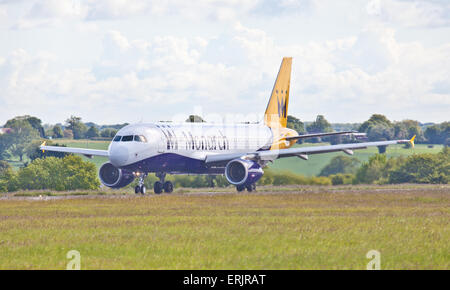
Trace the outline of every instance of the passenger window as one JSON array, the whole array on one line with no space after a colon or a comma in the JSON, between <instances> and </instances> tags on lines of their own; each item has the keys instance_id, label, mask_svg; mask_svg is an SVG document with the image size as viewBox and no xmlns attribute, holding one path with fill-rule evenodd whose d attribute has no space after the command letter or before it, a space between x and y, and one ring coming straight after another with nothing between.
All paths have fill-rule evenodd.
<instances>
[{"instance_id":1,"label":"passenger window","mask_svg":"<svg viewBox=\"0 0 450 290\"><path fill-rule=\"evenodd\" d=\"M129 135L127 136L123 136L121 141L124 142L128 142L133 141L133 135Z\"/></svg>"},{"instance_id":2,"label":"passenger window","mask_svg":"<svg viewBox=\"0 0 450 290\"><path fill-rule=\"evenodd\" d=\"M119 142L121 140L122 136L117 136L119 135L115 136L114 140L112 141L116 142Z\"/></svg>"}]
</instances>

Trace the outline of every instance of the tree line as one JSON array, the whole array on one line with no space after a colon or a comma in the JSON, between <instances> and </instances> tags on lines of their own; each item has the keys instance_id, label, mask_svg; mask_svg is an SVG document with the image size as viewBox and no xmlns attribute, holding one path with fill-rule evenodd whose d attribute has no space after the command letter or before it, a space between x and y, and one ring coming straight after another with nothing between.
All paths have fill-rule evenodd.
<instances>
[{"instance_id":1,"label":"tree line","mask_svg":"<svg viewBox=\"0 0 450 290\"><path fill-rule=\"evenodd\" d=\"M366 133L368 141L380 141L396 139L409 139L416 135L415 143L432 144L442 144L448 146L450 143L450 122L447 121L439 124L432 124L425 126L416 120L390 121L386 116L379 114L373 114L369 119L361 124L338 124L334 125L327 121L323 115L318 115L315 121L309 123L305 123L293 116L288 116L287 121L287 127L296 130L299 134L314 133L321 133L332 132L335 126L341 130L355 130L362 133ZM311 138L310 142L329 142L333 144L356 142L358 141L350 136L330 136L322 138ZM380 153L384 153L384 148L380 148ZM303 141L299 139L299 144Z\"/></svg>"},{"instance_id":2,"label":"tree line","mask_svg":"<svg viewBox=\"0 0 450 290\"><path fill-rule=\"evenodd\" d=\"M47 137L57 138L76 139L101 139L99 138L108 139L112 139L116 135L117 131L128 124L128 123L107 126L100 126L94 123L90 122L86 123L82 122L82 117L72 116L66 120L65 123L64 130L61 124L57 124L53 126L48 126L48 128L45 132Z\"/></svg>"}]
</instances>

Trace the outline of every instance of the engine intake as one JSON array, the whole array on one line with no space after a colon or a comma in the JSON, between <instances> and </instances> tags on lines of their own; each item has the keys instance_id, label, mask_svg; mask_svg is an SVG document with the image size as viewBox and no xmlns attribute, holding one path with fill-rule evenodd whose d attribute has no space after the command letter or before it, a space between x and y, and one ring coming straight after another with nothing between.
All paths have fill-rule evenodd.
<instances>
[{"instance_id":1,"label":"engine intake","mask_svg":"<svg viewBox=\"0 0 450 290\"><path fill-rule=\"evenodd\" d=\"M134 179L133 173L116 167L112 163L107 162L100 167L99 172L99 177L102 183L106 186L113 188L121 188L131 183Z\"/></svg>"},{"instance_id":2,"label":"engine intake","mask_svg":"<svg viewBox=\"0 0 450 290\"><path fill-rule=\"evenodd\" d=\"M258 163L252 161L240 159L236 159L229 162L226 166L225 171L225 175L228 181L229 182L234 185L247 185L252 184L256 182L261 178L264 173L261 167Z\"/></svg>"}]
</instances>

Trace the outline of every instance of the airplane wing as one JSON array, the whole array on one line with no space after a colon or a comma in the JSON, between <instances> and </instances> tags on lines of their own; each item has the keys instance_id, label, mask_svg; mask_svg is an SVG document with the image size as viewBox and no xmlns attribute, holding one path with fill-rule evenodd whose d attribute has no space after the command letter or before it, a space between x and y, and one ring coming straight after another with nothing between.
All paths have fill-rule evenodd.
<instances>
[{"instance_id":1,"label":"airplane wing","mask_svg":"<svg viewBox=\"0 0 450 290\"><path fill-rule=\"evenodd\" d=\"M317 137L321 137L337 135L353 135L359 137L367 135L364 133L360 133L356 131L345 131L341 132L319 133L307 134L295 136L288 136L284 138L288 141L291 140L310 138Z\"/></svg>"},{"instance_id":2,"label":"airplane wing","mask_svg":"<svg viewBox=\"0 0 450 290\"><path fill-rule=\"evenodd\" d=\"M43 152L48 151L62 152L67 153L80 154L84 155L89 158L91 158L94 156L99 156L108 157L109 155L107 150L86 149L82 148L67 147L53 146L46 146L44 141L44 143L40 146L40 148Z\"/></svg>"},{"instance_id":3,"label":"airplane wing","mask_svg":"<svg viewBox=\"0 0 450 290\"><path fill-rule=\"evenodd\" d=\"M368 147L379 146L384 146L398 144L411 143L413 146L415 136L410 140L401 140L385 141L373 142L357 143L333 145L321 146L305 147L274 150L260 151L245 153L207 155L205 162L209 165L222 165L234 159L239 158L257 161L272 161L279 158L290 157L295 156L307 160L309 154L317 154L341 151L353 156L353 150L364 149Z\"/></svg>"}]
</instances>

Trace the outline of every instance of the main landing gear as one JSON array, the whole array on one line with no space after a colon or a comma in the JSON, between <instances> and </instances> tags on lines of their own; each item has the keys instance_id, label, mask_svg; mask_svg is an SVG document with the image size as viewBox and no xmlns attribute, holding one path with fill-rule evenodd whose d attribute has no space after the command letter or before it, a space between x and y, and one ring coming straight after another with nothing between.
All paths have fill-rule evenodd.
<instances>
[{"instance_id":1,"label":"main landing gear","mask_svg":"<svg viewBox=\"0 0 450 290\"><path fill-rule=\"evenodd\" d=\"M173 192L173 187L174 189L173 183L169 181L165 181L165 179L166 173L156 173L156 177L157 177L161 180L154 183L154 190L155 194L161 194L164 190L164 192L169 193Z\"/></svg>"},{"instance_id":2,"label":"main landing gear","mask_svg":"<svg viewBox=\"0 0 450 290\"><path fill-rule=\"evenodd\" d=\"M156 173L156 176L161 180L154 183L154 187L153 187L155 194L161 194L164 190L164 192L169 193L173 192L174 187L172 182L168 181L165 181L165 179L166 173ZM135 174L138 178L138 184L135 188L135 193L145 195L147 189L144 183L144 181L147 176L147 174Z\"/></svg>"},{"instance_id":3,"label":"main landing gear","mask_svg":"<svg viewBox=\"0 0 450 290\"><path fill-rule=\"evenodd\" d=\"M244 191L246 188L248 192L251 192L256 190L256 184L254 183L247 185L240 185L236 186L237 191L240 192Z\"/></svg>"}]
</instances>

